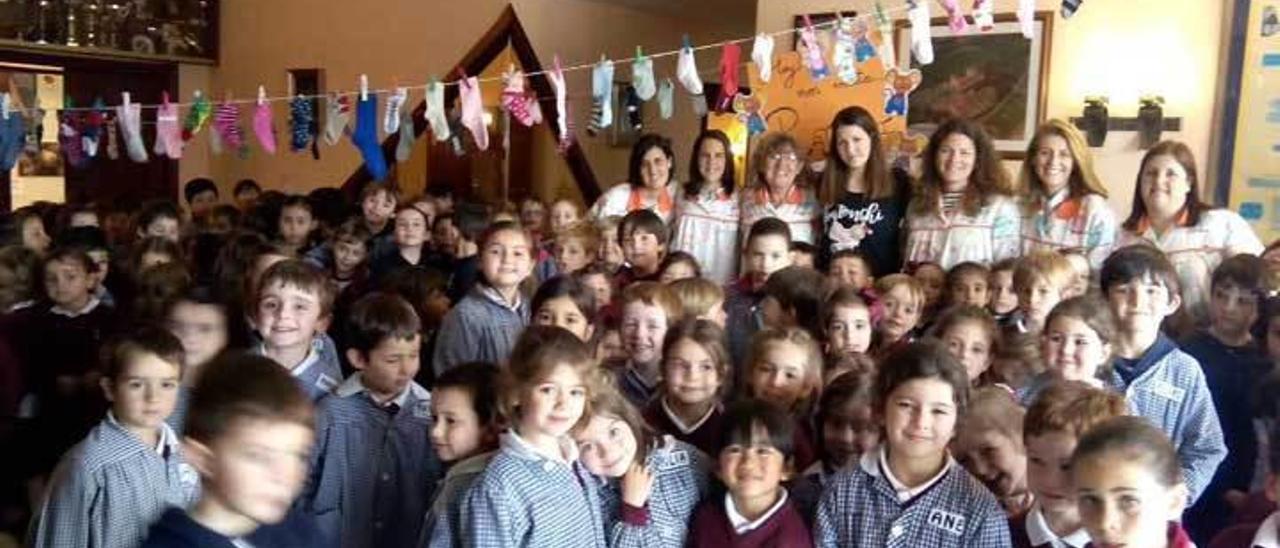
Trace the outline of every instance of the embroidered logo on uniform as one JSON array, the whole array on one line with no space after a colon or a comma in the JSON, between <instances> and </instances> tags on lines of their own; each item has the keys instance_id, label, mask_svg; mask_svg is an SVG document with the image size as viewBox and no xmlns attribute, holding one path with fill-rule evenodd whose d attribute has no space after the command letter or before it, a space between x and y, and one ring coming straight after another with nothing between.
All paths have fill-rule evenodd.
<instances>
[{"instance_id":1,"label":"embroidered logo on uniform","mask_svg":"<svg viewBox=\"0 0 1280 548\"><path fill-rule=\"evenodd\" d=\"M315 384L316 387L327 392L331 390L338 385L338 381L322 373L319 376Z\"/></svg>"},{"instance_id":2,"label":"embroidered logo on uniform","mask_svg":"<svg viewBox=\"0 0 1280 548\"><path fill-rule=\"evenodd\" d=\"M659 471L664 471L686 466L689 464L689 457L687 451L680 450L682 451L673 451L668 454L659 467Z\"/></svg>"},{"instance_id":3,"label":"embroidered logo on uniform","mask_svg":"<svg viewBox=\"0 0 1280 548\"><path fill-rule=\"evenodd\" d=\"M430 417L430 410L429 401L420 400L414 403L412 413L415 418L426 419Z\"/></svg>"},{"instance_id":4,"label":"embroidered logo on uniform","mask_svg":"<svg viewBox=\"0 0 1280 548\"><path fill-rule=\"evenodd\" d=\"M930 511L927 517L927 523L932 526L939 528L952 534L957 536L962 535L965 525L965 517L961 515L937 509Z\"/></svg>"},{"instance_id":5,"label":"embroidered logo on uniform","mask_svg":"<svg viewBox=\"0 0 1280 548\"><path fill-rule=\"evenodd\" d=\"M1185 390L1166 382L1161 381L1157 381L1152 383L1149 391L1161 397L1172 401L1179 404L1183 399L1185 394Z\"/></svg>"}]
</instances>

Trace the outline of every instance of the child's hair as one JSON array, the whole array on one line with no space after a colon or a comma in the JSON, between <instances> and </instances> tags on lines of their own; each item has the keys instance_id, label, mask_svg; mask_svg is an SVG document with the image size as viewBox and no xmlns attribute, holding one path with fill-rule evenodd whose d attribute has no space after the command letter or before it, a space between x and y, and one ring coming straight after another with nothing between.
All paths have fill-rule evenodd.
<instances>
[{"instance_id":1,"label":"child's hair","mask_svg":"<svg viewBox=\"0 0 1280 548\"><path fill-rule=\"evenodd\" d=\"M620 238L622 216L608 216L597 218L594 223L602 238L615 242L619 242Z\"/></svg>"},{"instance_id":2,"label":"child's hair","mask_svg":"<svg viewBox=\"0 0 1280 548\"><path fill-rule=\"evenodd\" d=\"M109 251L106 234L104 230L99 227L91 226L69 227L58 236L54 243L58 247L74 247L82 249L87 252L100 251Z\"/></svg>"},{"instance_id":3,"label":"child's hair","mask_svg":"<svg viewBox=\"0 0 1280 548\"><path fill-rule=\"evenodd\" d=\"M1099 423L1111 418L1128 414L1127 403L1123 395L1106 389L1095 388L1079 381L1054 381L1042 390L1027 409L1022 431L1024 438L1058 432L1078 438Z\"/></svg>"},{"instance_id":4,"label":"child's hair","mask_svg":"<svg viewBox=\"0 0 1280 548\"><path fill-rule=\"evenodd\" d=\"M142 239L134 248L129 263L131 268L134 273L139 273L141 269L142 258L147 254L161 254L169 256L173 258L175 262L182 262L183 258L182 251L178 244L166 238L149 236Z\"/></svg>"},{"instance_id":5,"label":"child's hair","mask_svg":"<svg viewBox=\"0 0 1280 548\"><path fill-rule=\"evenodd\" d=\"M583 284L578 278L571 275L557 275L544 282L539 286L532 299L530 310L535 316L543 304L550 300L568 296L588 323L594 323L595 297L592 291Z\"/></svg>"},{"instance_id":6,"label":"child's hair","mask_svg":"<svg viewBox=\"0 0 1280 548\"><path fill-rule=\"evenodd\" d=\"M1105 420L1089 429L1081 436L1070 459L1070 465L1074 470L1083 461L1103 454L1118 453L1117 457L1123 462L1140 463L1166 488L1184 484L1184 480L1179 459L1171 442L1164 432L1143 417L1131 416L1120 416Z\"/></svg>"},{"instance_id":7,"label":"child's hair","mask_svg":"<svg viewBox=\"0 0 1280 548\"><path fill-rule=\"evenodd\" d=\"M805 357L804 386L803 396L797 403L797 409L807 413L821 391L823 360L821 346L815 336L805 329L792 327L779 329L765 329L758 332L752 337L746 371L753 371L768 351L777 345L785 343L794 345L803 351ZM759 395L747 394L754 397Z\"/></svg>"},{"instance_id":8,"label":"child's hair","mask_svg":"<svg viewBox=\"0 0 1280 548\"><path fill-rule=\"evenodd\" d=\"M4 293L0 300L0 313L6 312L9 307L21 302L33 299L38 293L38 283L40 278L37 274L37 270L40 266L40 258L35 251L21 245L7 245L0 249L0 270L9 272L12 277L0 289Z\"/></svg>"},{"instance_id":9,"label":"child's hair","mask_svg":"<svg viewBox=\"0 0 1280 548\"><path fill-rule=\"evenodd\" d=\"M182 263L171 262L153 265L142 270L137 277L133 305L133 321L156 322L161 321L167 304L179 295L183 294L193 281Z\"/></svg>"},{"instance_id":10,"label":"child's hair","mask_svg":"<svg viewBox=\"0 0 1280 548\"><path fill-rule=\"evenodd\" d=\"M676 264L684 264L690 267L693 272L695 278L699 278L703 275L701 267L696 258L687 252L681 251L674 251L667 254L663 260L658 270L660 273L665 271L672 266Z\"/></svg>"},{"instance_id":11,"label":"child's hair","mask_svg":"<svg viewBox=\"0 0 1280 548\"><path fill-rule=\"evenodd\" d=\"M254 297L255 306L261 300L263 289L278 284L285 286L294 286L306 292L314 293L319 301L321 318L331 314L334 298L334 290L328 279L328 275L312 264L299 259L286 259L273 265L263 272L257 286L257 293Z\"/></svg>"},{"instance_id":12,"label":"child's hair","mask_svg":"<svg viewBox=\"0 0 1280 548\"><path fill-rule=\"evenodd\" d=\"M798 253L810 256L811 257L816 257L817 251L817 247L810 243L802 241L792 241L789 245L789 252L794 253Z\"/></svg>"},{"instance_id":13,"label":"child's hair","mask_svg":"<svg viewBox=\"0 0 1280 548\"><path fill-rule=\"evenodd\" d=\"M682 317L687 320L697 318L708 314L712 311L712 307L723 303L725 299L724 291L719 285L705 278L698 277L676 280L667 284L668 287L681 303L683 312Z\"/></svg>"},{"instance_id":14,"label":"child's hair","mask_svg":"<svg viewBox=\"0 0 1280 548\"><path fill-rule=\"evenodd\" d=\"M636 439L636 452L634 458L634 462L644 463L650 452L658 435L644 420L639 410L624 396L617 390L611 387L603 387L593 396L591 404L591 415L608 417L622 421L628 425Z\"/></svg>"},{"instance_id":15,"label":"child's hair","mask_svg":"<svg viewBox=\"0 0 1280 548\"><path fill-rule=\"evenodd\" d=\"M347 321L346 343L351 348L365 356L385 340L410 340L421 332L421 322L412 305L402 297L393 293L373 292L359 299L353 306Z\"/></svg>"},{"instance_id":16,"label":"child's hair","mask_svg":"<svg viewBox=\"0 0 1280 548\"><path fill-rule=\"evenodd\" d=\"M666 286L658 282L646 282L634 282L623 289L619 306L625 308L628 304L639 302L649 306L655 306L662 310L666 318L669 327L678 321L682 316L683 311L681 303L674 293Z\"/></svg>"},{"instance_id":17,"label":"child's hair","mask_svg":"<svg viewBox=\"0 0 1280 548\"><path fill-rule=\"evenodd\" d=\"M775 217L766 217L753 223L750 228L746 240L746 245L748 248L755 239L771 236L781 237L789 243L791 242L791 231L789 225L785 222Z\"/></svg>"},{"instance_id":18,"label":"child's hair","mask_svg":"<svg viewBox=\"0 0 1280 548\"><path fill-rule=\"evenodd\" d=\"M139 212L136 225L139 230L145 231L147 227L157 220L162 219L172 219L176 221L180 221L180 213L177 207L171 201L163 200L155 200L147 203L143 205Z\"/></svg>"},{"instance_id":19,"label":"child's hair","mask_svg":"<svg viewBox=\"0 0 1280 548\"><path fill-rule=\"evenodd\" d=\"M1085 323L1098 337L1102 343L1114 345L1119 337L1120 328L1112 310L1101 297L1092 295L1075 297L1059 302L1046 317L1045 324L1046 331L1058 318L1073 318ZM1100 367L1098 372L1099 376L1109 375L1111 368L1111 360L1109 356Z\"/></svg>"},{"instance_id":20,"label":"child's hair","mask_svg":"<svg viewBox=\"0 0 1280 548\"><path fill-rule=\"evenodd\" d=\"M821 316L821 309L826 292L826 278L819 272L809 267L789 266L775 272L767 280L763 289L765 296L775 299L782 309L793 314L798 324L815 336L822 334L825 328L820 324Z\"/></svg>"},{"instance_id":21,"label":"child's hair","mask_svg":"<svg viewBox=\"0 0 1280 548\"><path fill-rule=\"evenodd\" d=\"M946 273L945 282L945 293L950 294L963 279L970 276L976 276L981 277L984 281L987 280L992 270L986 266L977 262L967 261L958 264L954 266Z\"/></svg>"},{"instance_id":22,"label":"child's hair","mask_svg":"<svg viewBox=\"0 0 1280 548\"><path fill-rule=\"evenodd\" d=\"M669 230L662 218L656 213L648 209L638 209L627 213L619 223L616 236L617 241L622 242L627 235L637 232L654 235L660 244L665 246L670 236Z\"/></svg>"},{"instance_id":23,"label":"child's hair","mask_svg":"<svg viewBox=\"0 0 1280 548\"><path fill-rule=\"evenodd\" d=\"M363 222L355 218L350 218L337 227L332 236L333 243L344 242L359 243L368 247L369 240L372 238L372 234Z\"/></svg>"},{"instance_id":24,"label":"child's hair","mask_svg":"<svg viewBox=\"0 0 1280 548\"><path fill-rule=\"evenodd\" d=\"M495 426L500 418L496 407L499 373L498 367L489 362L468 362L449 369L436 378L432 389L437 393L445 389L457 389L466 391L471 399L473 409L481 426Z\"/></svg>"},{"instance_id":25,"label":"child's hair","mask_svg":"<svg viewBox=\"0 0 1280 548\"><path fill-rule=\"evenodd\" d=\"M986 386L973 389L969 401L967 413L962 427L971 432L994 431L1007 438L1019 447L1023 447L1023 435L1025 410L1007 389L994 386Z\"/></svg>"},{"instance_id":26,"label":"child's hair","mask_svg":"<svg viewBox=\"0 0 1280 548\"><path fill-rule=\"evenodd\" d=\"M888 355L881 365L877 381L875 407L879 411L883 412L890 396L897 388L911 381L922 379L933 379L941 381L951 386L958 419L963 420L968 406L970 385L966 370L943 346L933 341L922 341L908 344Z\"/></svg>"},{"instance_id":27,"label":"child's hair","mask_svg":"<svg viewBox=\"0 0 1280 548\"><path fill-rule=\"evenodd\" d=\"M362 202L372 196L384 193L391 197L393 203L398 203L398 196L394 189L388 184L374 181L367 184L361 189L358 202Z\"/></svg>"},{"instance_id":28,"label":"child's hair","mask_svg":"<svg viewBox=\"0 0 1280 548\"><path fill-rule=\"evenodd\" d=\"M579 423L575 427L585 424L591 413L591 401L600 383L591 351L584 342L572 333L560 327L532 325L523 331L513 347L510 360L500 379L499 409L510 422L518 424L520 416L519 406L522 395L530 387L544 381L558 366L569 366L579 373L587 390L588 400Z\"/></svg>"},{"instance_id":29,"label":"child's hair","mask_svg":"<svg viewBox=\"0 0 1280 548\"><path fill-rule=\"evenodd\" d=\"M448 278L440 271L433 269L402 268L396 269L382 277L378 284L378 290L395 294L405 299L414 309L423 325L424 329L433 327L429 321L433 321L428 305L433 296L446 294Z\"/></svg>"},{"instance_id":30,"label":"child's hair","mask_svg":"<svg viewBox=\"0 0 1280 548\"><path fill-rule=\"evenodd\" d=\"M1013 275L1013 286L1018 292L1030 287L1038 280L1044 280L1060 291L1067 288L1071 285L1075 272L1070 260L1057 253L1051 252L1035 252L1023 256L1018 262Z\"/></svg>"},{"instance_id":31,"label":"child's hair","mask_svg":"<svg viewBox=\"0 0 1280 548\"><path fill-rule=\"evenodd\" d=\"M725 410L718 447L720 451L732 445L750 445L755 437L756 430L761 429L765 431L770 446L777 450L789 461L793 455L795 422L787 412L766 401L754 399L746 399L732 404Z\"/></svg>"},{"instance_id":32,"label":"child's hair","mask_svg":"<svg viewBox=\"0 0 1280 548\"><path fill-rule=\"evenodd\" d=\"M514 221L498 221L493 223L483 232L478 242L480 247L483 248L493 239L499 234L505 232L511 232L518 233L526 242L531 244L532 240L529 235L519 223ZM534 252L531 248L530 253Z\"/></svg>"},{"instance_id":33,"label":"child's hair","mask_svg":"<svg viewBox=\"0 0 1280 548\"><path fill-rule=\"evenodd\" d=\"M876 280L875 287L876 293L882 297L897 287L904 286L919 307L923 307L925 303L925 297L924 290L920 282L908 274L896 273L883 277Z\"/></svg>"},{"instance_id":34,"label":"child's hair","mask_svg":"<svg viewBox=\"0 0 1280 548\"><path fill-rule=\"evenodd\" d=\"M1001 334L998 326L990 312L984 308L974 305L958 305L947 309L939 317L931 330L931 335L935 338L941 340L949 330L965 323L973 323L982 329L987 335L990 342L990 349L993 356L1001 341Z\"/></svg>"},{"instance_id":35,"label":"child's hair","mask_svg":"<svg viewBox=\"0 0 1280 548\"><path fill-rule=\"evenodd\" d=\"M213 192L216 198L219 193L218 189L213 180L201 177L189 180L184 185L184 198L189 205L194 199L198 195L205 192Z\"/></svg>"},{"instance_id":36,"label":"child's hair","mask_svg":"<svg viewBox=\"0 0 1280 548\"><path fill-rule=\"evenodd\" d=\"M462 240L469 242L479 242L489 227L489 212L487 207L481 204L463 203L457 205L454 209L454 223Z\"/></svg>"},{"instance_id":37,"label":"child's hair","mask_svg":"<svg viewBox=\"0 0 1280 548\"><path fill-rule=\"evenodd\" d=\"M839 260L853 259L859 261L869 276L873 271L872 266L866 256L861 252L856 249L841 249L833 254L830 260L829 267Z\"/></svg>"},{"instance_id":38,"label":"child's hair","mask_svg":"<svg viewBox=\"0 0 1280 548\"><path fill-rule=\"evenodd\" d=\"M1211 287L1215 288L1224 287L1233 287L1243 291L1251 293L1260 298L1266 294L1266 265L1264 260L1254 254L1242 253L1228 258L1218 265L1211 275Z\"/></svg>"},{"instance_id":39,"label":"child's hair","mask_svg":"<svg viewBox=\"0 0 1280 548\"><path fill-rule=\"evenodd\" d=\"M210 221L225 220L228 226L235 227L241 223L242 216L242 212L234 206L229 204L218 204L210 211Z\"/></svg>"},{"instance_id":40,"label":"child's hair","mask_svg":"<svg viewBox=\"0 0 1280 548\"><path fill-rule=\"evenodd\" d=\"M188 286L183 292L175 295L165 304L163 317L166 322L178 304L187 303L218 308L223 316L227 339L227 348L242 348L248 345L248 330L244 314L239 313L239 308L214 286L208 285L194 284Z\"/></svg>"},{"instance_id":41,"label":"child's hair","mask_svg":"<svg viewBox=\"0 0 1280 548\"><path fill-rule=\"evenodd\" d=\"M680 341L689 341L699 346L713 362L721 384L717 395L723 396L732 385L731 359L725 344L725 332L720 326L708 320L694 319L686 319L669 328L664 338L663 345L663 360L664 364L672 357L676 344Z\"/></svg>"},{"instance_id":42,"label":"child's hair","mask_svg":"<svg viewBox=\"0 0 1280 548\"><path fill-rule=\"evenodd\" d=\"M98 269L96 264L83 248L75 247L62 247L54 249L47 254L44 259L41 270L42 275L46 272L51 264L55 262L72 262L84 267L86 273L91 274L97 273Z\"/></svg>"},{"instance_id":43,"label":"child's hair","mask_svg":"<svg viewBox=\"0 0 1280 548\"><path fill-rule=\"evenodd\" d=\"M1181 285L1176 271L1167 257L1163 252L1151 246L1143 244L1135 244L1115 250L1104 262L1100 274L1100 284L1103 294L1109 292L1112 287L1149 277L1166 289L1171 296L1180 293Z\"/></svg>"},{"instance_id":44,"label":"child's hair","mask_svg":"<svg viewBox=\"0 0 1280 548\"><path fill-rule=\"evenodd\" d=\"M1006 271L1015 271L1018 265L1019 259L1015 257L1013 258L1009 258L1003 259L992 264L988 270L989 274L993 274Z\"/></svg>"},{"instance_id":45,"label":"child's hair","mask_svg":"<svg viewBox=\"0 0 1280 548\"><path fill-rule=\"evenodd\" d=\"M1044 371L1044 365L1040 352L1041 336L1036 333L1022 333L1014 329L1002 330L1000 344L996 346L994 354L991 381L1000 382L1015 388L1023 386L1030 380ZM1017 362L1019 368L1015 371L1006 370L998 366L1001 362Z\"/></svg>"},{"instance_id":46,"label":"child's hair","mask_svg":"<svg viewBox=\"0 0 1280 548\"><path fill-rule=\"evenodd\" d=\"M585 220L581 220L569 226L564 228L554 235L554 241L556 245L564 246L567 241L577 240L581 242L585 251L590 255L594 254L599 245L601 237L600 231L595 224Z\"/></svg>"},{"instance_id":47,"label":"child's hair","mask_svg":"<svg viewBox=\"0 0 1280 548\"><path fill-rule=\"evenodd\" d=\"M151 354L177 368L181 377L184 351L180 340L168 331L154 326L146 325L130 330L111 341L105 354L103 377L115 381L126 372L128 366L144 354Z\"/></svg>"},{"instance_id":48,"label":"child's hair","mask_svg":"<svg viewBox=\"0 0 1280 548\"><path fill-rule=\"evenodd\" d=\"M873 410L871 416L875 417L874 406L875 375L872 371L850 370L835 376L825 387L819 400L814 422L820 433L827 418L837 410L851 403L866 407ZM819 453L825 454L825 436L818 435L817 442Z\"/></svg>"},{"instance_id":49,"label":"child's hair","mask_svg":"<svg viewBox=\"0 0 1280 548\"><path fill-rule=\"evenodd\" d=\"M270 358L243 353L234 353L221 356L201 369L190 396L190 404L184 427L185 436L207 445L214 442L239 423L246 421L263 421L277 423L287 423L310 429L314 429L314 407L310 399L290 373Z\"/></svg>"},{"instance_id":50,"label":"child's hair","mask_svg":"<svg viewBox=\"0 0 1280 548\"><path fill-rule=\"evenodd\" d=\"M241 194L250 191L262 192L260 185L255 180L248 178L242 179L235 184L233 191L233 196Z\"/></svg>"}]
</instances>

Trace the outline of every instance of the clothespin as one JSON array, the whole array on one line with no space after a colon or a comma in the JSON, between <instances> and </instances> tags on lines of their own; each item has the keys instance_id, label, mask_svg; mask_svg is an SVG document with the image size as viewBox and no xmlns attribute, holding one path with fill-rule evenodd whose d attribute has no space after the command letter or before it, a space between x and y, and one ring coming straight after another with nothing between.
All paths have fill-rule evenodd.
<instances>
[{"instance_id":1,"label":"clothespin","mask_svg":"<svg viewBox=\"0 0 1280 548\"><path fill-rule=\"evenodd\" d=\"M2 116L4 120L8 120L11 112L11 95L7 92L3 92L0 96L0 116Z\"/></svg>"},{"instance_id":2,"label":"clothespin","mask_svg":"<svg viewBox=\"0 0 1280 548\"><path fill-rule=\"evenodd\" d=\"M258 106L261 106L266 103L266 93L265 86L259 84L258 88L257 103Z\"/></svg>"},{"instance_id":3,"label":"clothespin","mask_svg":"<svg viewBox=\"0 0 1280 548\"><path fill-rule=\"evenodd\" d=\"M891 23L881 2L878 1L874 3L873 9L874 17L878 26L886 26Z\"/></svg>"},{"instance_id":4,"label":"clothespin","mask_svg":"<svg viewBox=\"0 0 1280 548\"><path fill-rule=\"evenodd\" d=\"M361 74L359 78L359 85L360 101L368 101L368 80L367 75Z\"/></svg>"}]
</instances>

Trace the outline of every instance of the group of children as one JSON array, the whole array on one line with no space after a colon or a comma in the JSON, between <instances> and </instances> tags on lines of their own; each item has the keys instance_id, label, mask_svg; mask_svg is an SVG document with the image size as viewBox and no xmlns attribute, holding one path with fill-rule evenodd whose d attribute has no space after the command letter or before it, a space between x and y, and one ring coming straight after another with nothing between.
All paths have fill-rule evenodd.
<instances>
[{"instance_id":1,"label":"group of children","mask_svg":"<svg viewBox=\"0 0 1280 548\"><path fill-rule=\"evenodd\" d=\"M503 212L453 200L446 188L406 200L385 184L368 184L351 212L340 195L283 196L244 180L235 187L236 206L220 205L213 182L195 179L185 189L188 213L164 202L145 205L130 228L94 207L36 206L10 215L8 246L0 249L0 398L5 446L25 448L4 480L5 525L38 547L315 546L1088 546L1277 546L1272 487L1280 473L1276 396L1280 394L1280 298L1274 297L1274 262L1247 253L1226 258L1212 272L1204 329L1181 332L1166 328L1184 303L1181 273L1161 251L1143 244L1118 248L1099 259L1077 249L1032 251L996 262L919 263L888 271L857 249L824 249L797 243L792 223L768 214L745 227L732 282L712 281L694 252L676 250L661 199L617 217L588 218L574 201L532 201Z\"/></svg>"}]
</instances>

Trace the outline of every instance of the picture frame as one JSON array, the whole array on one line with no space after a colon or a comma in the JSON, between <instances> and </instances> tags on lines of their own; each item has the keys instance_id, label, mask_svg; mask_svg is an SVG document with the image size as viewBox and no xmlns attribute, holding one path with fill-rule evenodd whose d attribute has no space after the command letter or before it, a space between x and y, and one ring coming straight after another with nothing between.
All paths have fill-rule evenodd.
<instances>
[{"instance_id":1,"label":"picture frame","mask_svg":"<svg viewBox=\"0 0 1280 548\"><path fill-rule=\"evenodd\" d=\"M934 55L934 63L921 66L911 53L909 25L903 20L895 25L895 42L901 68L920 69L924 77L921 85L910 95L907 122L910 131L929 135L945 119L960 117L976 121L990 135L1001 158L1005 160L1020 160L1026 157L1026 148L1036 129L1045 119L1052 38L1053 12L1037 11L1034 16L1034 33L1031 39L1024 38L1015 14L998 14L992 30L982 31L973 26L965 33L952 33L946 18L936 18L931 21Z\"/></svg>"}]
</instances>

